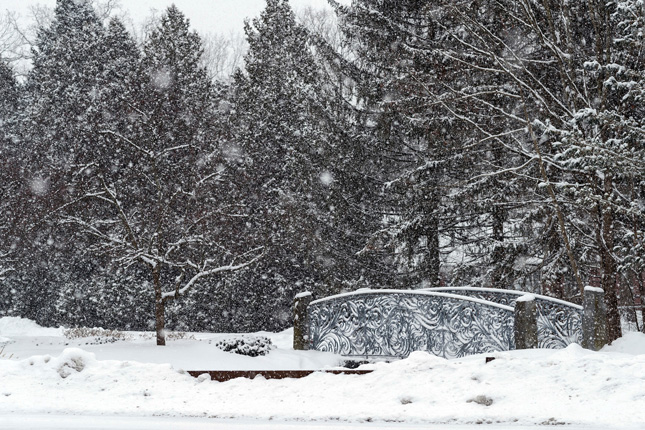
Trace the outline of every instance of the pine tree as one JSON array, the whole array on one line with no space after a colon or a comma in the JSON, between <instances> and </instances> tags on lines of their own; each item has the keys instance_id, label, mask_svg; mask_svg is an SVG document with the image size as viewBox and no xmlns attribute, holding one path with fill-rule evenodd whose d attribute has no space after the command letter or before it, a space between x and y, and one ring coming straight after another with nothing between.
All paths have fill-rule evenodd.
<instances>
[{"instance_id":1,"label":"pine tree","mask_svg":"<svg viewBox=\"0 0 645 430\"><path fill-rule=\"evenodd\" d=\"M623 124L629 129L625 141L631 151L638 153L642 145L642 132L645 128L645 106L643 102L645 98L645 69L643 65L645 57L642 47L645 42L645 6L638 1L626 0L617 3L617 9L614 17L618 36L616 43L618 63L627 65L621 77L622 84L616 81L613 88L621 94L619 106L623 114ZM624 274L620 280L632 287L627 290L627 303L640 301L641 321L645 321L645 280L643 276L645 272L644 245L642 240L645 223L640 210L640 204L645 198L645 184L639 169L628 168L623 174L623 189L628 193L629 209L619 211L619 223L622 234L618 234L615 250L618 257L617 272ZM645 324L641 323L641 331L645 332Z\"/></svg>"},{"instance_id":2,"label":"pine tree","mask_svg":"<svg viewBox=\"0 0 645 430\"><path fill-rule=\"evenodd\" d=\"M240 153L240 167L248 192L247 205L256 235L254 240L267 248L267 255L255 271L241 273L253 294L268 300L277 300L280 308L287 309L297 288L322 291L326 273L333 270L333 258L324 228L332 203L328 199L333 180L330 163L329 143L323 135L317 111L320 80L319 71L308 46L309 37L304 28L297 23L287 0L269 0L260 17L246 24L245 30L250 49L245 58L246 73L238 72L234 78L235 95L233 99L234 113L235 150ZM271 323L286 324L285 320Z\"/></svg>"},{"instance_id":3,"label":"pine tree","mask_svg":"<svg viewBox=\"0 0 645 430\"><path fill-rule=\"evenodd\" d=\"M642 227L645 215L641 209L643 198L640 180L644 172L642 139L644 120L642 105L645 57L642 52L643 34L645 27L645 9L641 3L626 1L613 4L589 4L582 11L592 27L573 29L594 42L586 48L577 48L571 66L576 72L574 81L578 92L571 96L563 89L561 99L570 102L567 121L556 129L545 133L550 137L559 141L554 151L565 169L578 173L567 191L578 208L583 208L588 221L585 230L594 240L588 245L596 259L600 263L598 268L590 270L592 276L597 276L604 291L608 312L609 336L612 341L621 336L621 323L618 307L622 294L634 295L631 288L621 288L620 284L627 285L634 283L640 295L644 292L641 279L643 266L639 263L642 246ZM630 276L623 276L619 266L632 272ZM634 301L631 296L623 302L631 305Z\"/></svg>"},{"instance_id":4,"label":"pine tree","mask_svg":"<svg viewBox=\"0 0 645 430\"><path fill-rule=\"evenodd\" d=\"M329 176L334 179L327 186L329 193L324 200L330 209L324 223L324 237L329 246L333 264L324 282L328 285L327 294L348 291L363 287L394 286L396 277L387 250L370 240L374 232L382 229L383 218L389 214L382 209L390 207L383 202L382 188L392 163L377 155L373 125L373 117L364 109L366 97L359 92L362 75L360 68L352 64L353 53L350 43L343 43L335 23L329 21L327 14L312 18L321 23L309 23L311 50L319 70L320 90L317 95L315 113L326 142L324 159Z\"/></svg>"},{"instance_id":5,"label":"pine tree","mask_svg":"<svg viewBox=\"0 0 645 430\"><path fill-rule=\"evenodd\" d=\"M366 91L373 91L380 119L395 123L400 142L411 142L413 128L400 126L408 119L416 120L412 125L427 124L444 138L458 127L460 140L468 146L456 146L458 156L473 163L473 172L461 165L462 178L469 187L478 182L487 188L458 187L450 196L480 196L467 229L488 227L477 223L485 212L492 213L492 263L505 261L497 256L499 239L505 239L504 224L520 231L523 242L545 267L550 264L560 267L551 272L566 274L566 297L583 294L583 284L598 279L605 290L611 340L621 335L618 307L618 262L637 261L626 246L615 246L626 237L633 250L640 245L640 190L634 179L642 169L638 134L642 131L642 112L638 109L642 76L641 44L643 9L639 3L478 2L429 4L421 2L389 2L364 0L345 10L349 32L358 32L357 43L366 62L366 72L376 77ZM391 88L393 102L378 103L381 88ZM387 62L377 52L386 52L388 42L397 48ZM426 106L439 107L433 116L432 109L416 110L423 98L416 94L424 94ZM441 114L452 127L436 127ZM515 199L527 202L498 211ZM427 158L433 168L445 157ZM415 226L414 219L406 215L401 219L410 220L404 227ZM402 176L415 184L417 180L408 174ZM502 266L514 268L513 258ZM542 253L534 245L545 244ZM547 205L548 210L539 210L539 204ZM544 232L536 237L529 230ZM451 163L448 179L454 176ZM511 189L510 200L503 195Z\"/></svg>"},{"instance_id":6,"label":"pine tree","mask_svg":"<svg viewBox=\"0 0 645 430\"><path fill-rule=\"evenodd\" d=\"M18 96L18 87L12 69L0 58L0 211L3 215L0 221L0 315L4 314L11 306L12 299L11 289L5 279L14 271L14 258L16 243L16 227L17 191L20 178L16 153L15 142L12 131L15 125Z\"/></svg>"},{"instance_id":7,"label":"pine tree","mask_svg":"<svg viewBox=\"0 0 645 430\"><path fill-rule=\"evenodd\" d=\"M430 67L438 61L431 53L431 27L425 2L412 1L396 2L364 0L355 2L346 7L336 5L344 37L355 49L355 60L346 66L345 72L357 82L355 92L356 106L360 113L356 122L362 125L364 151L373 153L375 186L381 189L380 201L373 202L369 210L382 215L382 224L365 248L365 255L386 251L391 255L393 265L392 270L397 273L394 286L407 287L422 285L438 286L441 278L441 235L446 226L444 220L451 208L443 201L448 189L442 184L448 181L451 164L450 156L459 140L455 132L458 128L444 120L426 97L427 89L423 87L434 83L426 77L436 72Z\"/></svg>"},{"instance_id":8,"label":"pine tree","mask_svg":"<svg viewBox=\"0 0 645 430\"><path fill-rule=\"evenodd\" d=\"M102 56L104 49L104 28L89 4L84 1L58 0L51 25L40 29L33 51L33 67L27 78L24 95L21 104L24 115L20 122L19 137L25 187L21 192L23 196L21 213L25 222L22 231L21 250L29 257L21 258L21 282L14 288L22 296L21 303L26 317L38 318L39 322L56 323L42 319L55 317L55 308L51 305L59 294L71 294L75 290L81 291L95 264L84 256L84 249L89 243L78 235L78 230L61 224L56 210L73 199L73 179L79 179L94 156L105 152L99 145L96 132L101 119L100 107L97 102L100 84L99 77L104 66Z\"/></svg>"}]
</instances>

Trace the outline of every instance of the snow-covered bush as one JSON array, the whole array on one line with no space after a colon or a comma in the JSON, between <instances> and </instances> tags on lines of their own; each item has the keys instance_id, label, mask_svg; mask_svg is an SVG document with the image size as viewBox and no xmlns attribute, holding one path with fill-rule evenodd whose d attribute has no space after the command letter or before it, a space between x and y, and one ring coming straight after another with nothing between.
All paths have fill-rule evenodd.
<instances>
[{"instance_id":1,"label":"snow-covered bush","mask_svg":"<svg viewBox=\"0 0 645 430\"><path fill-rule=\"evenodd\" d=\"M37 357L43 360L45 364L48 364L56 369L61 378L65 379L71 375L82 372L86 367L96 361L94 354L78 348L68 348L63 351L61 355L52 360L50 356ZM31 360L36 360L36 357L32 357Z\"/></svg>"},{"instance_id":2,"label":"snow-covered bush","mask_svg":"<svg viewBox=\"0 0 645 430\"><path fill-rule=\"evenodd\" d=\"M93 338L91 343L96 344L113 343L122 340L132 340L132 335L123 331L115 330L106 330L102 328L94 328L81 327L77 328L65 329L63 333L67 339Z\"/></svg>"},{"instance_id":3,"label":"snow-covered bush","mask_svg":"<svg viewBox=\"0 0 645 430\"><path fill-rule=\"evenodd\" d=\"M244 336L242 337L237 337L224 339L217 342L215 346L224 351L252 357L262 356L268 354L270 350L275 348L270 339L263 336Z\"/></svg>"},{"instance_id":4,"label":"snow-covered bush","mask_svg":"<svg viewBox=\"0 0 645 430\"><path fill-rule=\"evenodd\" d=\"M166 339L169 340L196 340L195 336L192 334L187 333L183 331L166 331Z\"/></svg>"},{"instance_id":5,"label":"snow-covered bush","mask_svg":"<svg viewBox=\"0 0 645 430\"><path fill-rule=\"evenodd\" d=\"M99 328L78 327L63 330L63 334L66 338L71 340L76 339L87 339L86 344L100 344L113 343L119 341L131 341L137 338L145 340L149 340L154 338L154 333L147 332L141 333L133 333L125 331L115 330L110 330ZM166 334L166 340L195 340L194 335L182 331L176 332L167 331Z\"/></svg>"}]
</instances>

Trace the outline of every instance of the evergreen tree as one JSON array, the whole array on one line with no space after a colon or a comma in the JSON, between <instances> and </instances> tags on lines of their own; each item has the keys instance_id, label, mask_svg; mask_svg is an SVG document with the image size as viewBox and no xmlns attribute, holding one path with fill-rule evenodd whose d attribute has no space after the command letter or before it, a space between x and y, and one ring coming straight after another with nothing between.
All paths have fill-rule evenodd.
<instances>
[{"instance_id":1,"label":"evergreen tree","mask_svg":"<svg viewBox=\"0 0 645 430\"><path fill-rule=\"evenodd\" d=\"M107 26L102 47L102 68L97 76L95 104L98 115L92 131L93 143L97 150L87 158L85 174L66 178L73 189L72 200L79 199L85 210L99 217L110 217L98 202L83 197L97 189L99 176L121 184L128 180L120 171L132 162L133 154L119 149L111 135L105 134L106 129L122 135L130 135L135 125L134 107L141 91L141 81L139 77L139 50L119 19L112 19ZM150 302L143 287L146 278L139 268L120 268L112 262L109 254L84 252L80 259L91 268L91 282L71 283L72 289L60 288L55 307L66 324L79 326L96 325L119 328L127 326L139 329L149 329L148 319L137 318L132 311L132 303L144 310ZM62 211L57 219L66 223L67 227L80 233L84 232L84 226L78 224L75 217L80 210L77 202ZM86 234L79 239L92 241ZM125 296L124 291L129 291L130 297Z\"/></svg>"},{"instance_id":2,"label":"evergreen tree","mask_svg":"<svg viewBox=\"0 0 645 430\"><path fill-rule=\"evenodd\" d=\"M323 25L309 24L315 31L310 34L312 52L319 70L321 84L314 104L318 124L326 140L324 158L331 180L327 187L329 192L324 200L329 209L324 225L324 238L329 244L333 264L324 282L327 286L326 294L348 291L363 287L394 286L396 278L392 264L392 259L385 247L375 245L373 233L382 229L383 219L391 214L381 192L392 164L383 157L377 156L375 136L373 132L373 117L365 108L366 96L358 91L363 75L360 68L352 64L353 53L348 44L343 44L335 24L327 22L328 17L324 14L318 17Z\"/></svg>"},{"instance_id":3,"label":"evergreen tree","mask_svg":"<svg viewBox=\"0 0 645 430\"><path fill-rule=\"evenodd\" d=\"M611 340L621 335L618 311L618 261L634 261L627 247L615 246L627 236L635 250L640 242L639 188L632 179L642 176L637 134L641 131L642 115L635 100L640 98L642 55L638 49L644 13L639 3L468 2L462 3L389 2L364 0L343 9L350 34L354 31L361 58L366 59L366 72L373 76L368 85L382 121L393 117L400 143L414 144L413 125L426 124L443 138L457 135L455 153L473 164L459 167L468 188L460 186L449 196L483 196L474 207L466 230L489 228L479 223L483 209L491 214L492 245L490 261L514 269L516 259L498 258L498 244L505 237L504 224L517 229L543 267L553 263L567 272L566 297L581 296L584 284L598 278L605 291ZM440 155L426 158L427 163L400 176L414 185L418 175L452 158ZM403 227L414 227L418 218L405 215ZM396 48L391 56L383 55L389 43ZM449 173L440 182L455 176L451 162ZM450 127L440 127L442 115ZM536 204L546 204L549 210L539 210ZM533 238L530 230L539 231L541 237ZM377 92L390 87L391 95ZM541 253L534 245L546 244ZM434 186L430 176L421 179ZM393 100L378 103L383 96ZM486 186L477 192L477 182ZM421 194L432 195L432 187ZM415 122L404 127L407 118ZM439 107L435 115L429 107Z\"/></svg>"},{"instance_id":4,"label":"evergreen tree","mask_svg":"<svg viewBox=\"0 0 645 430\"><path fill-rule=\"evenodd\" d=\"M165 345L165 330L166 304L183 295L213 275L246 267L258 253L247 254L225 233L234 229L236 234L242 234L243 223L239 208L227 199L228 172L224 163L219 140L213 125L214 98L213 89L205 70L200 66L201 44L199 36L189 30L189 22L176 7L171 5L151 32L145 44L138 73L141 78L140 90L121 108L127 108L127 117L106 125L99 133L112 148L110 160L116 167L89 171L89 187L80 198L98 203L97 207L67 217L67 221L79 226L95 239L95 250L107 253L113 262L125 267L135 267L148 273L148 284L154 293L155 323L158 345Z\"/></svg>"},{"instance_id":5,"label":"evergreen tree","mask_svg":"<svg viewBox=\"0 0 645 430\"><path fill-rule=\"evenodd\" d=\"M450 175L457 176L453 170L451 157L459 143L458 124L450 124L427 97L427 85L434 85L433 76L437 71L431 68L437 61L432 50L434 41L426 3L415 1L391 2L387 1L365 0L353 2L350 7L336 6L344 36L355 50L355 60L346 66L346 73L356 81L356 96L363 131L365 150L372 153L377 171L372 173L376 181L374 185L381 189L381 197L369 210L382 214L382 225L375 231L366 248L366 254L387 250L392 260L391 270L397 273L393 286L409 288L413 286L438 286L441 278L441 236L448 224L445 220L452 209L443 198L449 192L446 183L452 182Z\"/></svg>"},{"instance_id":6,"label":"evergreen tree","mask_svg":"<svg viewBox=\"0 0 645 430\"><path fill-rule=\"evenodd\" d=\"M15 126L16 113L18 97L18 88L12 69L0 58L0 211L3 215L0 220L0 316L11 307L11 289L5 279L13 272L14 263L12 255L15 254L15 231L17 190L19 181L19 170L15 152L16 146L12 130Z\"/></svg>"},{"instance_id":7,"label":"evergreen tree","mask_svg":"<svg viewBox=\"0 0 645 430\"><path fill-rule=\"evenodd\" d=\"M105 32L102 24L87 1L58 0L53 21L50 27L41 29L34 49L33 68L27 79L28 132L38 156L35 160L39 171L34 173L50 179L52 191L60 189L59 176L68 169L79 167L102 148L97 148L93 141L96 134L96 125L100 119L100 111L97 100L100 90L100 77L104 68Z\"/></svg>"},{"instance_id":8,"label":"evergreen tree","mask_svg":"<svg viewBox=\"0 0 645 430\"><path fill-rule=\"evenodd\" d=\"M328 200L333 180L330 159L330 146L320 127L318 98L321 85L319 71L308 46L308 33L297 23L287 0L269 0L260 17L246 24L245 30L250 49L245 58L246 73L238 72L234 78L234 149L240 156L240 170L248 195L244 202L250 214L256 243L266 247L267 255L255 270L240 273L243 278L238 281L249 286L249 293L257 297L259 303L277 299L278 308L287 309L297 289L325 290L323 281L334 266L331 245L325 236L324 226L333 203ZM269 323L285 325L286 320Z\"/></svg>"},{"instance_id":9,"label":"evergreen tree","mask_svg":"<svg viewBox=\"0 0 645 430\"><path fill-rule=\"evenodd\" d=\"M44 322L43 318L50 318L49 324L54 323L56 295L71 294L76 290L82 291L85 283L96 266L95 262L86 259L82 250L89 243L77 235L77 230L59 223L56 209L73 200L72 181L81 177L96 155L105 152L97 141L97 132L101 117L100 108L97 102L100 86L100 76L104 66L102 55L104 51L104 28L89 4L83 1L58 0L51 25L40 29L33 51L33 67L27 78L24 97L21 102L24 116L20 124L21 158L23 162L23 175L25 185L21 191L23 197L21 213L24 218L21 250L25 253L21 261L19 284L14 288L21 296L19 305L26 316Z\"/></svg>"},{"instance_id":10,"label":"evergreen tree","mask_svg":"<svg viewBox=\"0 0 645 430\"><path fill-rule=\"evenodd\" d=\"M11 68L4 60L0 60L0 118L4 127L9 118L14 112L17 107L18 95L18 86ZM6 128L3 127L4 132L6 133Z\"/></svg>"}]
</instances>

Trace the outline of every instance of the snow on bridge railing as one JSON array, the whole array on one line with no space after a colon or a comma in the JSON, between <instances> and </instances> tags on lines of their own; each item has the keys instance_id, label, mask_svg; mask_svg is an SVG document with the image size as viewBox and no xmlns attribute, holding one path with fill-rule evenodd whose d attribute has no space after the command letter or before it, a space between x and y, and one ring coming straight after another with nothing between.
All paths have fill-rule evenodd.
<instances>
[{"instance_id":1,"label":"snow on bridge railing","mask_svg":"<svg viewBox=\"0 0 645 430\"><path fill-rule=\"evenodd\" d=\"M511 290L491 288L469 287L437 287L435 288L424 288L417 291L442 292L446 292L453 291L460 295L464 295L469 292L479 293L469 297L476 297L485 296L486 292L498 296L506 295L520 297L528 293L527 292L515 290ZM583 310L583 306L559 299L547 296L531 293L529 293L538 300L548 301L574 308L574 309ZM514 307L514 299L510 302L500 302Z\"/></svg>"},{"instance_id":2,"label":"snow on bridge railing","mask_svg":"<svg viewBox=\"0 0 645 430\"><path fill-rule=\"evenodd\" d=\"M535 298L538 314L537 322L538 326L538 347L552 349L563 348L573 343L582 344L582 329L583 307L573 303L542 295L532 294ZM514 307L517 299L527 293L521 291L489 288L467 287L440 287L420 290L431 292L443 292L472 297L492 302L499 303Z\"/></svg>"},{"instance_id":3,"label":"snow on bridge railing","mask_svg":"<svg viewBox=\"0 0 645 430\"><path fill-rule=\"evenodd\" d=\"M308 307L309 342L312 349L332 352L348 356L375 357L407 357L412 351L423 350L445 358L454 358L474 354L514 349L513 307L476 298L442 292L432 292L424 290L359 290L354 292L332 296L311 302Z\"/></svg>"}]
</instances>

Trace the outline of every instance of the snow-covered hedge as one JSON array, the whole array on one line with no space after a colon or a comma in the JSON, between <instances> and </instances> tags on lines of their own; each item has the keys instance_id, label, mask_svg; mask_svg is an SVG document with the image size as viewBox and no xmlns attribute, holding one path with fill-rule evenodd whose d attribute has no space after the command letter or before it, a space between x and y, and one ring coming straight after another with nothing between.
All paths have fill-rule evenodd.
<instances>
[{"instance_id":1,"label":"snow-covered hedge","mask_svg":"<svg viewBox=\"0 0 645 430\"><path fill-rule=\"evenodd\" d=\"M270 350L276 348L268 337L260 336L242 336L240 337L234 337L221 340L216 343L215 346L224 351L252 357L262 356L268 354Z\"/></svg>"},{"instance_id":2,"label":"snow-covered hedge","mask_svg":"<svg viewBox=\"0 0 645 430\"><path fill-rule=\"evenodd\" d=\"M80 327L76 328L65 329L63 332L64 336L68 339L92 338L91 343L94 344L98 344L113 343L121 340L126 341L134 339L131 333L115 330L107 330L100 328L94 328Z\"/></svg>"}]
</instances>

